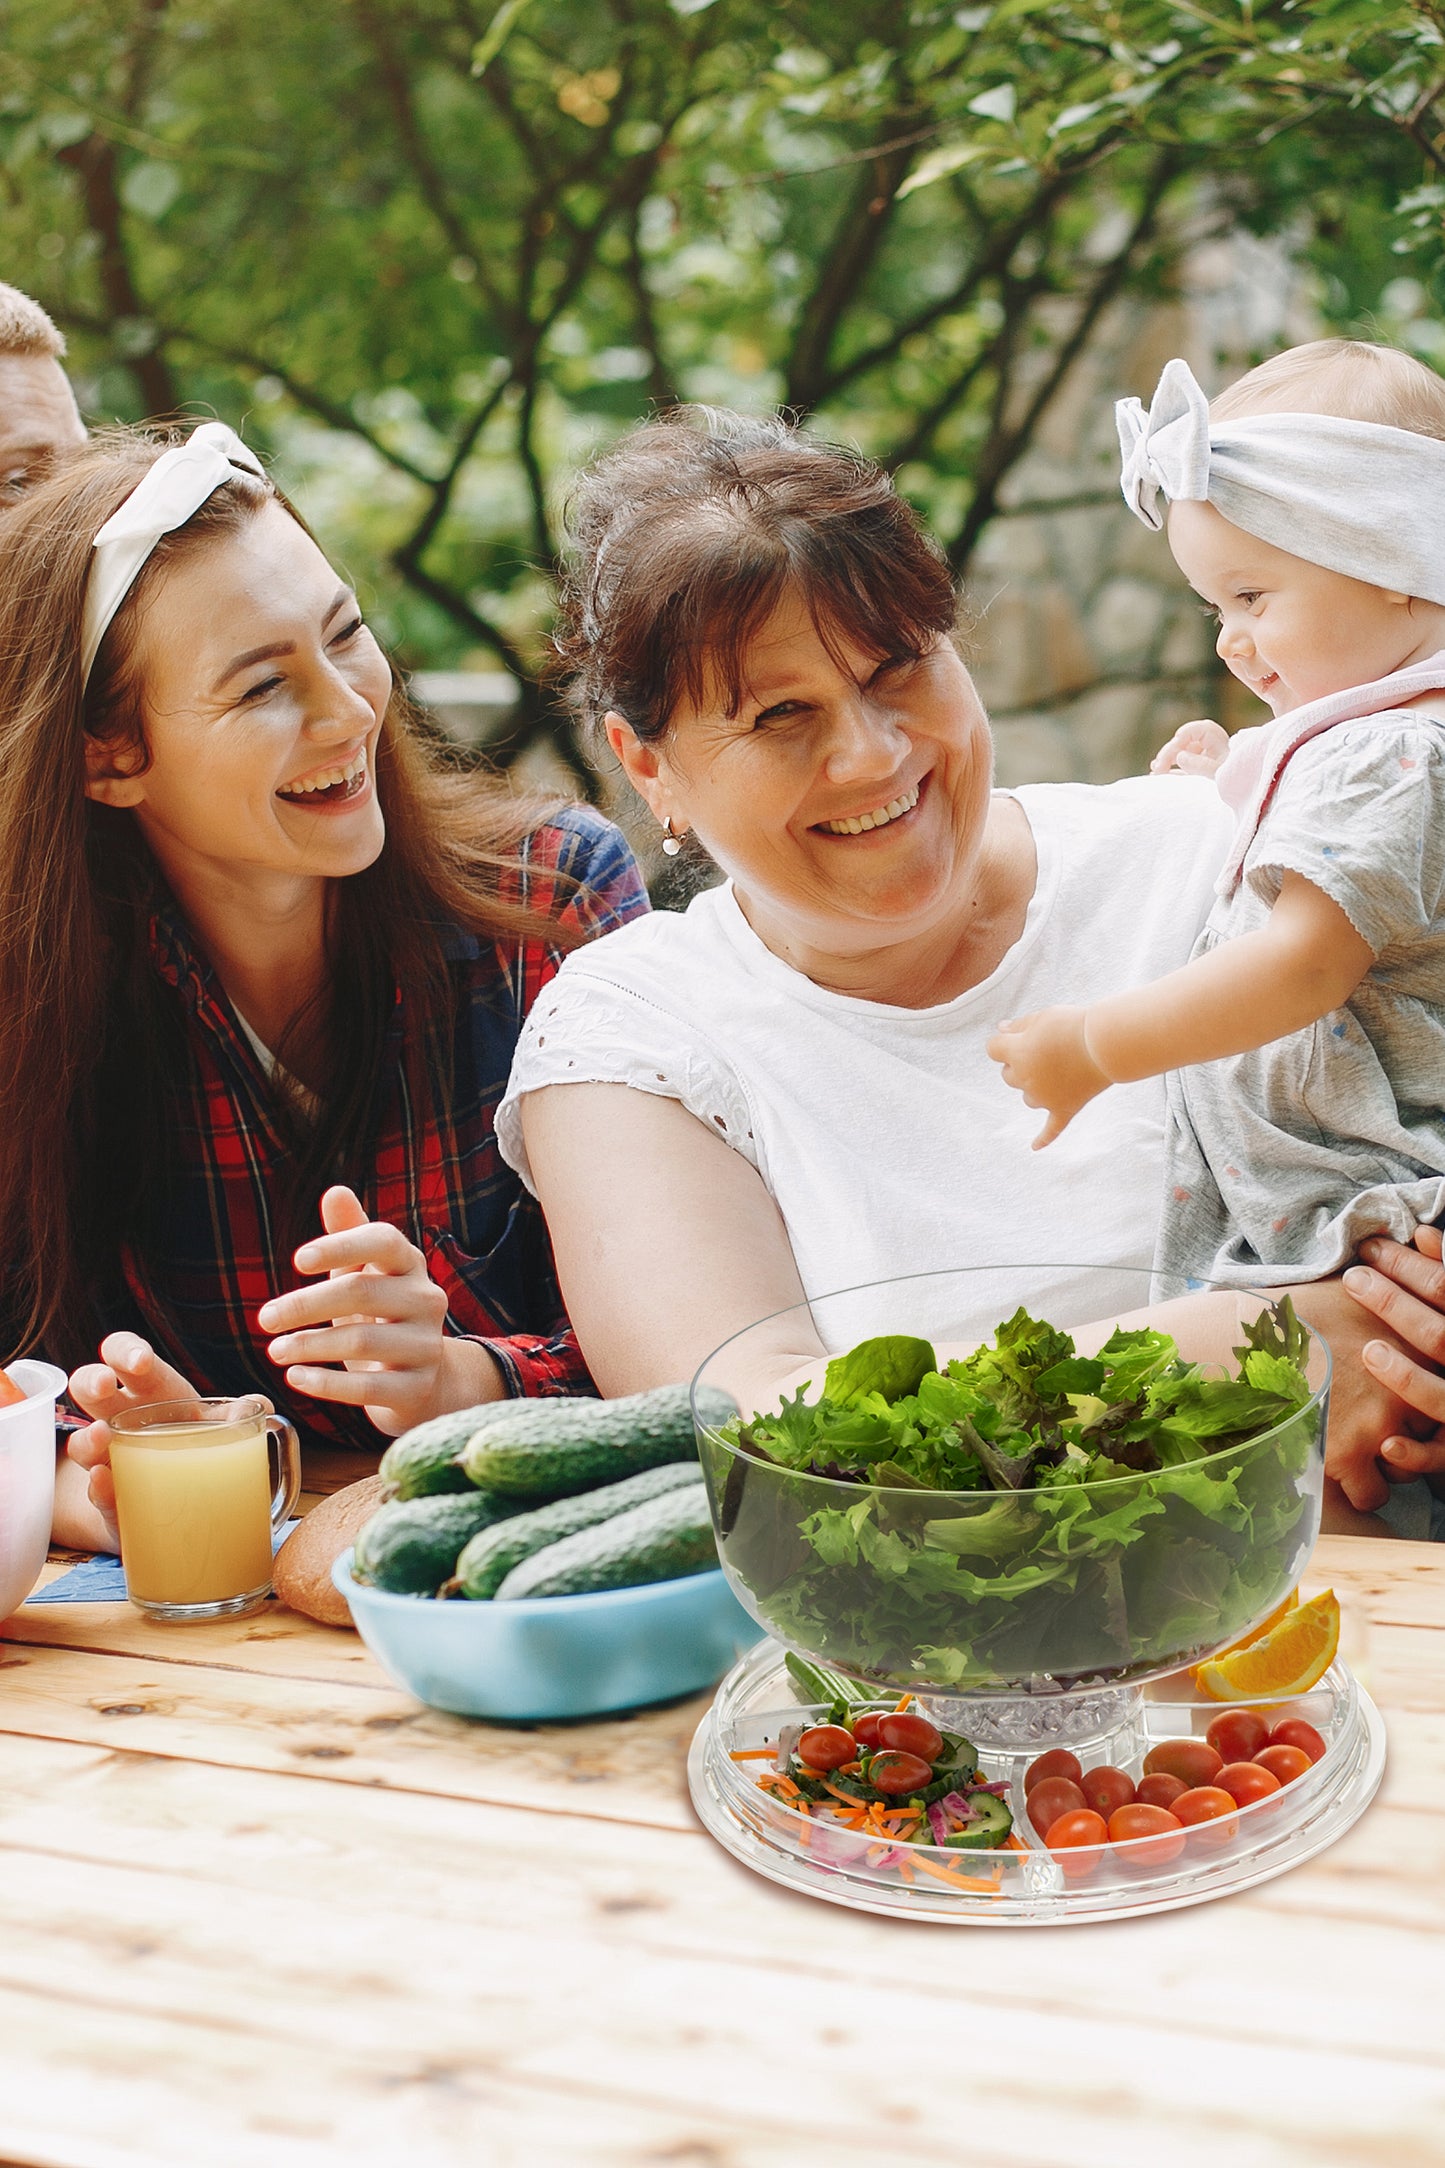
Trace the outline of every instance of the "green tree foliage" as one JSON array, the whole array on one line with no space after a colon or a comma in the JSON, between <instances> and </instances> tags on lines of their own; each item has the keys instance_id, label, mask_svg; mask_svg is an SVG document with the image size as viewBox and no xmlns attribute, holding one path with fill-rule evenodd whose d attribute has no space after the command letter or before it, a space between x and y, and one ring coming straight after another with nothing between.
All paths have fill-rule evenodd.
<instances>
[{"instance_id":1,"label":"green tree foliage","mask_svg":"<svg viewBox=\"0 0 1445 2168\"><path fill-rule=\"evenodd\" d=\"M6 194L2 274L36 294L64 325L100 411L131 416L208 408L242 424L327 506L409 660L444 662L485 650L527 687L512 752L554 726L537 680L566 473L621 426L675 398L798 409L886 458L935 523L961 573L1041 419L1115 296L1165 291L1184 251L1241 221L1314 253L1342 319L1360 318L1406 263L1424 290L1438 278L1445 175L1441 9L1412 0L1003 0L968 7L888 0L272 0L70 0L0 0L0 154Z\"/></svg>"}]
</instances>

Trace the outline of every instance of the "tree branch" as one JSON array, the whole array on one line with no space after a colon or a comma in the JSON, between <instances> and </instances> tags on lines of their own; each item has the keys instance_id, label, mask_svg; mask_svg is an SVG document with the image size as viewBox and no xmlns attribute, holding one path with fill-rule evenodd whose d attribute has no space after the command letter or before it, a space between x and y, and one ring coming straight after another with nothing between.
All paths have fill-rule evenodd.
<instances>
[{"instance_id":1,"label":"tree branch","mask_svg":"<svg viewBox=\"0 0 1445 2168\"><path fill-rule=\"evenodd\" d=\"M1047 217L1068 185L1068 176L1055 173L1036 191L1023 211L999 231L951 290L895 326L890 333L830 372L820 390L819 404L828 402L856 380L895 357L907 341L965 306L988 280L1002 276L1020 243Z\"/></svg>"},{"instance_id":2,"label":"tree branch","mask_svg":"<svg viewBox=\"0 0 1445 2168\"><path fill-rule=\"evenodd\" d=\"M626 255L623 270L624 279L633 304L640 341L649 357L648 395L655 408L662 409L676 404L677 394L664 357L662 339L640 245L639 226L640 202L633 205L626 222Z\"/></svg>"},{"instance_id":3,"label":"tree branch","mask_svg":"<svg viewBox=\"0 0 1445 2168\"><path fill-rule=\"evenodd\" d=\"M482 250L450 200L440 174L430 154L417 117L410 78L394 40L391 25L369 0L353 0L356 12L376 56L382 88L391 109L402 153L418 184L423 200L455 255L474 264L477 281L487 301L505 327L514 326L514 310L494 284Z\"/></svg>"},{"instance_id":4,"label":"tree branch","mask_svg":"<svg viewBox=\"0 0 1445 2168\"><path fill-rule=\"evenodd\" d=\"M831 387L827 363L841 320L876 260L886 234L897 191L912 161L912 143L904 139L881 151L856 180L849 203L799 318L787 371L784 404L805 414L817 405Z\"/></svg>"},{"instance_id":5,"label":"tree branch","mask_svg":"<svg viewBox=\"0 0 1445 2168\"><path fill-rule=\"evenodd\" d=\"M1103 309L1125 283L1141 240L1153 230L1162 201L1181 168L1183 154L1171 148L1157 160L1129 235L1095 279L1073 328L1058 350L1052 366L1030 400L1019 422L1011 429L995 428L986 444L969 510L947 554L956 574L962 576L981 533L997 510L997 495L1003 479L1031 442L1039 421L1083 349Z\"/></svg>"},{"instance_id":6,"label":"tree branch","mask_svg":"<svg viewBox=\"0 0 1445 2168\"><path fill-rule=\"evenodd\" d=\"M58 161L72 169L79 181L87 224L99 245L95 267L108 318L105 329L112 342L124 322L142 327L154 323L136 287L126 243L118 187L116 149L109 140L93 132L57 153ZM180 407L180 395L158 335L147 351L123 356L136 381L148 418L172 417Z\"/></svg>"},{"instance_id":7,"label":"tree branch","mask_svg":"<svg viewBox=\"0 0 1445 2168\"><path fill-rule=\"evenodd\" d=\"M164 335L168 345L176 342L259 375L275 377L298 405L336 429L363 440L385 463L430 490L436 487L439 478L387 444L348 407L302 379L274 357L215 340L182 324L167 328ZM61 320L81 326L83 321L71 314Z\"/></svg>"}]
</instances>

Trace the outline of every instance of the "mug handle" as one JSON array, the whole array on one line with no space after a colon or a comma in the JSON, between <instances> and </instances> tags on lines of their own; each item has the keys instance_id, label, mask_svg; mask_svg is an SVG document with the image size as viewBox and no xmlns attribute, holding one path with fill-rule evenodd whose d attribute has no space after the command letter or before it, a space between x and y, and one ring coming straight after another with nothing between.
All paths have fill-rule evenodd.
<instances>
[{"instance_id":1,"label":"mug handle","mask_svg":"<svg viewBox=\"0 0 1445 2168\"><path fill-rule=\"evenodd\" d=\"M291 1514L299 1498L302 1479L299 1440L294 1426L287 1419L269 1413L264 1419L268 1436L276 1440L279 1482L271 1504L271 1523L273 1535Z\"/></svg>"}]
</instances>

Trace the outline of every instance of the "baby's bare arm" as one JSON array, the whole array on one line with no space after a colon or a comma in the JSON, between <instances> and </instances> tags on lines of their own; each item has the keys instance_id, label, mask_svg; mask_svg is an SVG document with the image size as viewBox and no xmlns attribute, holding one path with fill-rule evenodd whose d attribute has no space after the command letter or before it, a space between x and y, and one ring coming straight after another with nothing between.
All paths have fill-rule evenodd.
<instances>
[{"instance_id":1,"label":"baby's bare arm","mask_svg":"<svg viewBox=\"0 0 1445 2168\"><path fill-rule=\"evenodd\" d=\"M1374 955L1340 908L1306 879L1287 873L1266 927L1221 945L1162 979L1080 1008L1050 1008L1002 1025L986 1049L1028 1105L1046 1108L1050 1118L1035 1140L1035 1149L1051 1143L1083 1105L1112 1083L1123 1083L1251 1050L1303 1028L1343 1004L1369 970Z\"/></svg>"},{"instance_id":2,"label":"baby's bare arm","mask_svg":"<svg viewBox=\"0 0 1445 2168\"><path fill-rule=\"evenodd\" d=\"M1090 1004L1084 1015L1084 1038L1090 1056L1112 1082L1124 1082L1248 1051L1304 1028L1345 1003L1371 967L1375 955L1337 904L1305 878L1286 872L1279 897L1264 928L1222 944L1156 983Z\"/></svg>"}]
</instances>

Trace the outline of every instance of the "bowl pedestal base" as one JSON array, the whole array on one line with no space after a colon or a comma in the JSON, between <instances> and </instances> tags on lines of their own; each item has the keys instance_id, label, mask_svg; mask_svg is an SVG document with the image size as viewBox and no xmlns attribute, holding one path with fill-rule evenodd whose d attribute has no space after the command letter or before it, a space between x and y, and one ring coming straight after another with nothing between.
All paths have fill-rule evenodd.
<instances>
[{"instance_id":1,"label":"bowl pedestal base","mask_svg":"<svg viewBox=\"0 0 1445 2168\"><path fill-rule=\"evenodd\" d=\"M1325 1736L1328 1752L1305 1776L1239 1813L1236 1825L1210 1824L1171 1835L1159 1856L1158 1839L1069 1856L1070 1873L1039 1843L1026 1818L1022 1777L1030 1761L1051 1746L1069 1746L1088 1768L1111 1762L1137 1775L1144 1752L1163 1739L1202 1733L1222 1705L1199 1700L1185 1672L1138 1687L982 1700L927 1696L923 1704L944 1728L966 1732L989 1779L1007 1782L1020 1850L973 1852L891 1844L798 1813L759 1786L757 1750L809 1714L793 1696L781 1646L766 1639L730 1671L694 1738L688 1764L691 1796L704 1826L738 1861L786 1887L853 1909L954 1925L1054 1925L1134 1916L1203 1903L1254 1886L1314 1857L1354 1825L1378 1789L1386 1757L1383 1724L1369 1697L1341 1662L1314 1688L1272 1712L1302 1715Z\"/></svg>"}]
</instances>

